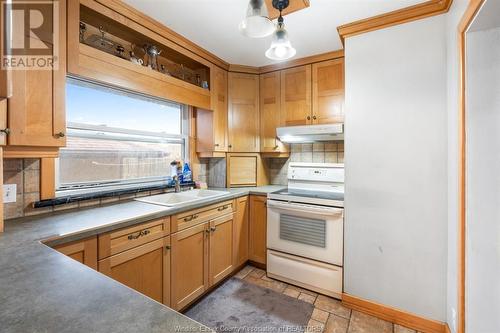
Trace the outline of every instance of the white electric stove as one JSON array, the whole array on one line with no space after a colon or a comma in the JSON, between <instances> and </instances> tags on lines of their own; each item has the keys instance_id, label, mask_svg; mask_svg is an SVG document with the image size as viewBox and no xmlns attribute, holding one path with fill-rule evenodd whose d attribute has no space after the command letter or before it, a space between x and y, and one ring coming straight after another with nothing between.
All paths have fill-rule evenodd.
<instances>
[{"instance_id":1,"label":"white electric stove","mask_svg":"<svg viewBox=\"0 0 500 333\"><path fill-rule=\"evenodd\" d=\"M291 162L288 169L288 189L268 194L267 209L267 270L268 276L331 296L340 298L342 293L343 239L343 229L344 169L343 164L312 163L295 163Z\"/></svg>"}]
</instances>

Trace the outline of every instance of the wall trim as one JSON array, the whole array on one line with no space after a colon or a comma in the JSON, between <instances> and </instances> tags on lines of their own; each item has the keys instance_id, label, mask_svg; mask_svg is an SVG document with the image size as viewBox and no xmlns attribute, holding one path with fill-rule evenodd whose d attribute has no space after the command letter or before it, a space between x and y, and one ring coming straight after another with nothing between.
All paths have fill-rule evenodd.
<instances>
[{"instance_id":1,"label":"wall trim","mask_svg":"<svg viewBox=\"0 0 500 333\"><path fill-rule=\"evenodd\" d=\"M344 50L343 49L324 53L301 58L295 59L289 61L258 67L242 65L231 64L229 67L229 72L234 72L248 74L255 74L257 75L286 69L320 62L342 58L344 57Z\"/></svg>"},{"instance_id":2,"label":"wall trim","mask_svg":"<svg viewBox=\"0 0 500 333\"><path fill-rule=\"evenodd\" d=\"M446 333L446 324L442 322L426 318L401 310L381 304L369 301L358 297L343 293L342 298L342 303L347 307L376 317L387 321L426 333Z\"/></svg>"},{"instance_id":3,"label":"wall trim","mask_svg":"<svg viewBox=\"0 0 500 333\"><path fill-rule=\"evenodd\" d=\"M12 146L6 145L8 146L4 146L4 153L3 158L57 158L59 154L59 147L39 147L17 146Z\"/></svg>"},{"instance_id":4,"label":"wall trim","mask_svg":"<svg viewBox=\"0 0 500 333\"><path fill-rule=\"evenodd\" d=\"M453 0L430 0L419 4L372 17L349 23L338 27L337 29L343 44L344 44L345 38L350 37L368 32L385 28L441 14L448 12Z\"/></svg>"},{"instance_id":5,"label":"wall trim","mask_svg":"<svg viewBox=\"0 0 500 333\"><path fill-rule=\"evenodd\" d=\"M457 333L465 333L466 308L465 310L466 294L466 236L467 232L466 225L466 185L467 187L466 172L467 163L466 156L467 130L466 115L466 34L471 24L485 2L485 0L470 0L467 8L458 26L459 70L459 141L459 208L458 235L458 258L457 265L458 279L457 283L458 291L458 318Z\"/></svg>"}]
</instances>

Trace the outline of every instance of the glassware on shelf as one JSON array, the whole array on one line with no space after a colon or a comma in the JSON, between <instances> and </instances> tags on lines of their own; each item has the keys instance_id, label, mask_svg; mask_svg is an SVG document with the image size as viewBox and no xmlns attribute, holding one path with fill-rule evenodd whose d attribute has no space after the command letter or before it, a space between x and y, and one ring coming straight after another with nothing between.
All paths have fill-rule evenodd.
<instances>
[{"instance_id":1,"label":"glassware on shelf","mask_svg":"<svg viewBox=\"0 0 500 333\"><path fill-rule=\"evenodd\" d=\"M154 70L158 70L159 69L158 62L158 57L162 52L164 50L159 50L155 45L147 44L145 44L143 48L148 56L148 67L150 67Z\"/></svg>"},{"instance_id":2,"label":"glassware on shelf","mask_svg":"<svg viewBox=\"0 0 500 333\"><path fill-rule=\"evenodd\" d=\"M79 24L79 39L80 43L83 43L85 40L85 33L87 29L86 25L85 23L80 21Z\"/></svg>"},{"instance_id":3,"label":"glassware on shelf","mask_svg":"<svg viewBox=\"0 0 500 333\"><path fill-rule=\"evenodd\" d=\"M106 32L102 26L100 26L99 29L100 35L94 34L89 37L85 42L87 44L110 54L116 55L115 54L116 46L117 46L115 42L105 36Z\"/></svg>"}]
</instances>

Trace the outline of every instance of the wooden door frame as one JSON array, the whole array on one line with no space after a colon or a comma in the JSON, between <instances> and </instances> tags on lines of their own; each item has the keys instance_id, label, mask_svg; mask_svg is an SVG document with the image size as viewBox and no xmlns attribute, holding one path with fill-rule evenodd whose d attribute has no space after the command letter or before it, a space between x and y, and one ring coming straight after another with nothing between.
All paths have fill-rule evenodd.
<instances>
[{"instance_id":1,"label":"wooden door frame","mask_svg":"<svg viewBox=\"0 0 500 333\"><path fill-rule=\"evenodd\" d=\"M466 214L467 210L466 203L466 188L467 184L466 175L466 169L467 165L466 156L466 142L467 138L466 119L466 90L467 86L466 81L466 34L471 24L479 12L486 0L469 0L468 6L459 24L458 31L459 63L459 139L459 215L458 238L458 328L457 333L465 333L465 324L466 314L465 310L466 290Z\"/></svg>"}]
</instances>

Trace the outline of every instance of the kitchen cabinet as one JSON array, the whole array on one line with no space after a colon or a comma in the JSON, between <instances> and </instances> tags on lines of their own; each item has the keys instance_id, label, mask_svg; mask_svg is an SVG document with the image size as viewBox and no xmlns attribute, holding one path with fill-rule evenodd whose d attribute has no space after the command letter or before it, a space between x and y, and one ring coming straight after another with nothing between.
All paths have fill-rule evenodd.
<instances>
[{"instance_id":1,"label":"kitchen cabinet","mask_svg":"<svg viewBox=\"0 0 500 333\"><path fill-rule=\"evenodd\" d=\"M233 238L234 218L234 214L228 214L210 222L209 259L209 282L210 286L217 283L229 275L233 270Z\"/></svg>"},{"instance_id":2,"label":"kitchen cabinet","mask_svg":"<svg viewBox=\"0 0 500 333\"><path fill-rule=\"evenodd\" d=\"M312 97L313 101L312 116L313 124L344 123L344 59L342 58L312 64Z\"/></svg>"},{"instance_id":3,"label":"kitchen cabinet","mask_svg":"<svg viewBox=\"0 0 500 333\"><path fill-rule=\"evenodd\" d=\"M219 157L228 151L228 101L227 97L228 93L228 72L214 65L211 68L211 110L196 109L196 152L205 157Z\"/></svg>"},{"instance_id":4,"label":"kitchen cabinet","mask_svg":"<svg viewBox=\"0 0 500 333\"><path fill-rule=\"evenodd\" d=\"M58 58L57 67L52 70L12 70L2 75L2 79L7 81L0 90L3 95L0 99L7 98L8 125L9 130L8 139L8 146L53 147L61 147L65 145L65 90L66 68L66 1L58 1L59 11L59 35L54 38L58 38L58 49L52 48L53 56Z\"/></svg>"},{"instance_id":5,"label":"kitchen cabinet","mask_svg":"<svg viewBox=\"0 0 500 333\"><path fill-rule=\"evenodd\" d=\"M120 253L99 261L99 272L100 272L145 295L157 301L166 305L170 305L170 237L165 237Z\"/></svg>"},{"instance_id":6,"label":"kitchen cabinet","mask_svg":"<svg viewBox=\"0 0 500 333\"><path fill-rule=\"evenodd\" d=\"M86 265L91 268L97 270L97 236L85 239L59 245L55 246L54 249L63 254L81 263Z\"/></svg>"},{"instance_id":7,"label":"kitchen cabinet","mask_svg":"<svg viewBox=\"0 0 500 333\"><path fill-rule=\"evenodd\" d=\"M211 70L211 80L213 80L211 86L212 87L211 94L211 102L213 113L213 134L214 142L213 151L220 152L227 152L228 148L227 145L228 133L227 135L228 125L228 72L216 66L213 66Z\"/></svg>"},{"instance_id":8,"label":"kitchen cabinet","mask_svg":"<svg viewBox=\"0 0 500 333\"><path fill-rule=\"evenodd\" d=\"M249 254L249 196L245 196L235 199L235 204L236 212L235 216L233 230L234 228L234 243L233 247L234 251L234 267L236 268L242 265L247 262Z\"/></svg>"},{"instance_id":9,"label":"kitchen cabinet","mask_svg":"<svg viewBox=\"0 0 500 333\"><path fill-rule=\"evenodd\" d=\"M268 181L265 163L263 161L260 154L256 153L228 153L226 160L226 181L227 187L261 186L269 183Z\"/></svg>"},{"instance_id":10,"label":"kitchen cabinet","mask_svg":"<svg viewBox=\"0 0 500 333\"><path fill-rule=\"evenodd\" d=\"M283 70L281 72L281 107L285 118L284 125L289 126L304 125L311 124L312 119L311 114L311 85L312 81L311 72L311 65L307 65Z\"/></svg>"},{"instance_id":11,"label":"kitchen cabinet","mask_svg":"<svg viewBox=\"0 0 500 333\"><path fill-rule=\"evenodd\" d=\"M236 73L230 72L228 78L228 95L229 99L228 110L228 123L229 121L228 135L229 139L228 146L230 152L259 152L260 148L259 121L259 75Z\"/></svg>"},{"instance_id":12,"label":"kitchen cabinet","mask_svg":"<svg viewBox=\"0 0 500 333\"><path fill-rule=\"evenodd\" d=\"M285 121L284 112L282 112L281 103L281 76L279 71L277 71L260 75L260 152L280 153L287 152L287 145L283 144L277 137L276 132L276 128L284 125Z\"/></svg>"},{"instance_id":13,"label":"kitchen cabinet","mask_svg":"<svg viewBox=\"0 0 500 333\"><path fill-rule=\"evenodd\" d=\"M202 223L173 234L172 237L171 261L172 267L171 295L172 299L171 303L171 307L176 310L180 310L186 306L205 292L209 285L209 276L208 272L209 266L209 236L210 230L209 223Z\"/></svg>"},{"instance_id":14,"label":"kitchen cabinet","mask_svg":"<svg viewBox=\"0 0 500 333\"><path fill-rule=\"evenodd\" d=\"M259 264L266 265L266 253L267 247L266 243L267 233L267 196L258 196L252 195L250 198L250 211L249 215L250 219L249 226L249 260Z\"/></svg>"}]
</instances>

